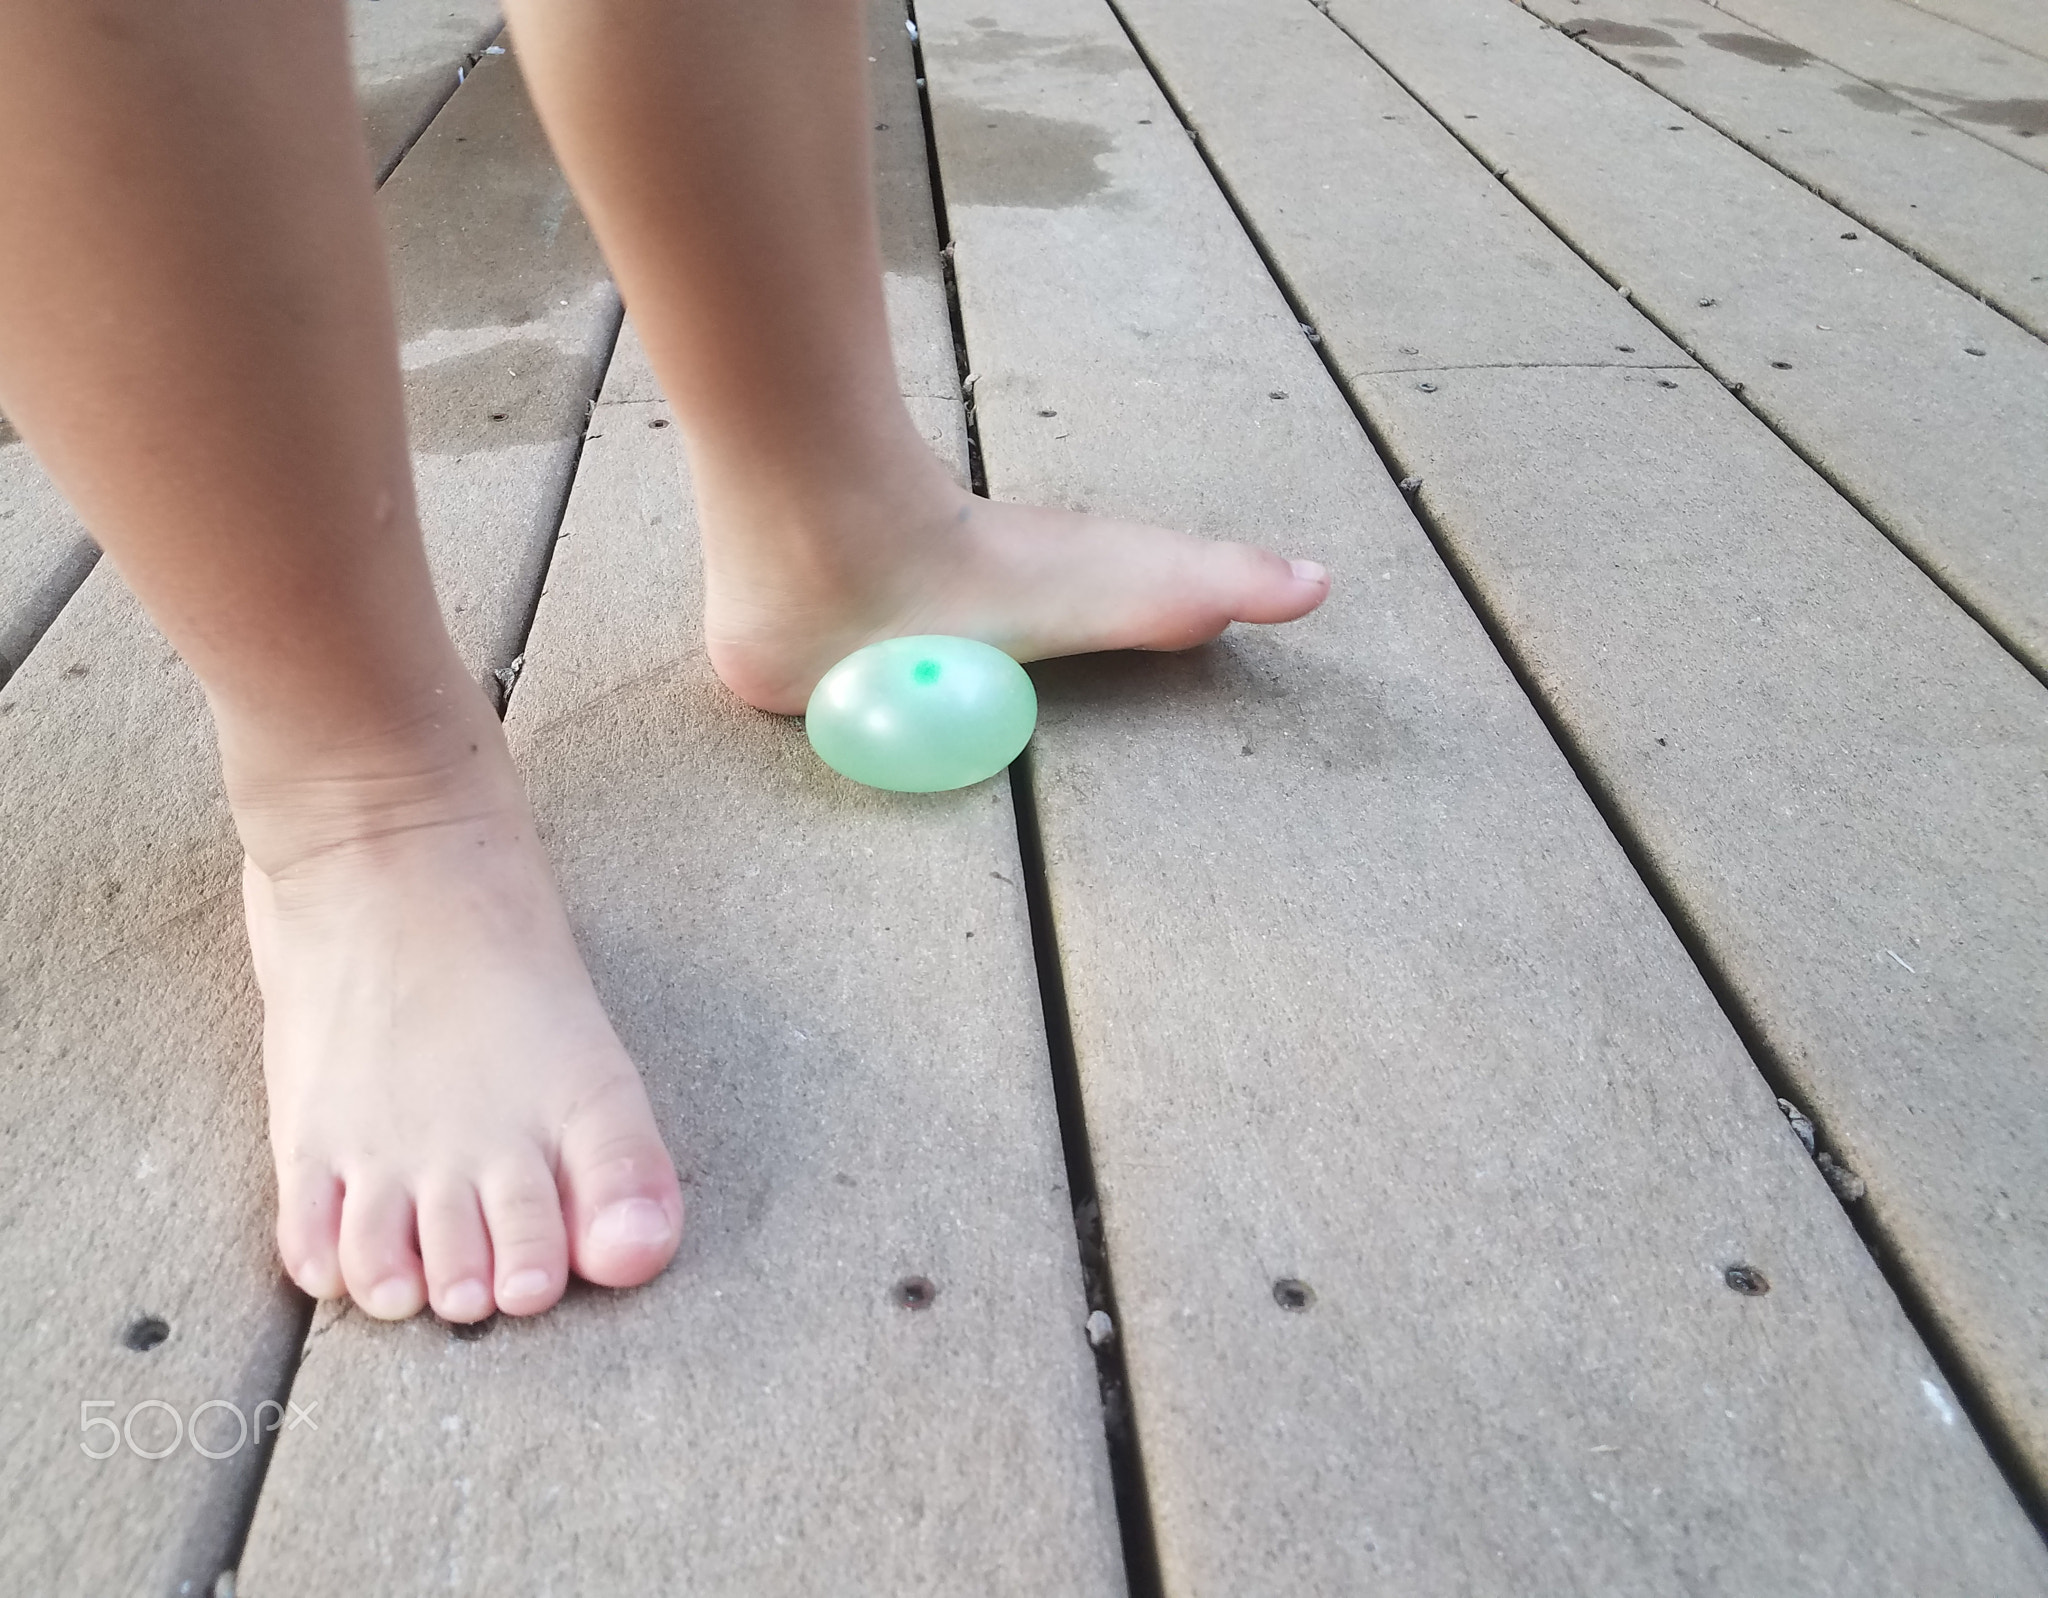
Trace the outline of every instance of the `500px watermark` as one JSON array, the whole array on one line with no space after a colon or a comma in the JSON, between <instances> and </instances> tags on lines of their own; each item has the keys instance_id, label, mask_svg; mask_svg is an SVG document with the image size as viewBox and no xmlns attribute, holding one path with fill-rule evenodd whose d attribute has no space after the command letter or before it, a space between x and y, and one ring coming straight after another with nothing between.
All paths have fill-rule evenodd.
<instances>
[{"instance_id":1,"label":"500px watermark","mask_svg":"<svg viewBox=\"0 0 2048 1598\"><path fill-rule=\"evenodd\" d=\"M81 1448L90 1459L109 1459L125 1445L134 1456L150 1460L166 1459L184 1444L206 1459L222 1460L261 1442L272 1433L303 1426L316 1431L319 1426L312 1413L319 1401L303 1406L294 1401L262 1400L249 1415L228 1399L210 1399L195 1406L187 1416L165 1400L150 1398L134 1404L118 1422L110 1412L119 1408L116 1400L94 1400L81 1402Z\"/></svg>"}]
</instances>

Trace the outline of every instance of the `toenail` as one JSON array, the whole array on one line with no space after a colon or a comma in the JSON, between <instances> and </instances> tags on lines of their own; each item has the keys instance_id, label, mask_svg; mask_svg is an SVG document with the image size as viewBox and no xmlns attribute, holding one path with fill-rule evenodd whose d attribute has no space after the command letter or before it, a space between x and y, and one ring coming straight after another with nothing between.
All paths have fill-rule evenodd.
<instances>
[{"instance_id":1,"label":"toenail","mask_svg":"<svg viewBox=\"0 0 2048 1598\"><path fill-rule=\"evenodd\" d=\"M417 1293L413 1283L402 1277L392 1277L380 1282L370 1292L363 1307L374 1317L381 1319L394 1319L405 1318L414 1312L417 1306Z\"/></svg>"},{"instance_id":2,"label":"toenail","mask_svg":"<svg viewBox=\"0 0 2048 1598\"><path fill-rule=\"evenodd\" d=\"M490 1310L491 1301L487 1285L477 1279L464 1279L442 1290L440 1312L444 1318L452 1321L465 1322L479 1319Z\"/></svg>"},{"instance_id":3,"label":"toenail","mask_svg":"<svg viewBox=\"0 0 2048 1598\"><path fill-rule=\"evenodd\" d=\"M537 1267L517 1272L505 1281L500 1298L507 1299L525 1300L543 1296L552 1288L553 1279L550 1273Z\"/></svg>"},{"instance_id":4,"label":"toenail","mask_svg":"<svg viewBox=\"0 0 2048 1598\"><path fill-rule=\"evenodd\" d=\"M600 1212L593 1221L588 1236L588 1244L598 1248L645 1248L666 1244L674 1233L667 1216L657 1204L645 1198L635 1198L614 1203Z\"/></svg>"},{"instance_id":5,"label":"toenail","mask_svg":"<svg viewBox=\"0 0 2048 1598\"><path fill-rule=\"evenodd\" d=\"M1295 579L1308 582L1323 582L1327 576L1326 569L1318 563L1300 560L1293 560L1289 563Z\"/></svg>"}]
</instances>

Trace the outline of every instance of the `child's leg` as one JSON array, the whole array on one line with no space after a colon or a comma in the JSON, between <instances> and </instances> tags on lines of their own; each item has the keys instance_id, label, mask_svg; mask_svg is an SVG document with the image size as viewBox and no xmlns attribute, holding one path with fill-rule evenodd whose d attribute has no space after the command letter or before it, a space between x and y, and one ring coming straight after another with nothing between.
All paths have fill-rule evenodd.
<instances>
[{"instance_id":1,"label":"child's leg","mask_svg":"<svg viewBox=\"0 0 2048 1598\"><path fill-rule=\"evenodd\" d=\"M0 20L0 399L204 685L218 725L226 780L246 849L251 940L266 1003L265 1064L280 1191L279 1245L295 1279L316 1295L348 1291L373 1315L410 1315L426 1295L450 1319L539 1311L557 1299L569 1269L613 1286L645 1281L669 1259L680 1231L680 1196L637 1077L600 1010L571 938L494 715L456 657L436 609L414 515L382 247L349 84L340 0L3 0Z\"/></svg>"},{"instance_id":2,"label":"child's leg","mask_svg":"<svg viewBox=\"0 0 2048 1598\"><path fill-rule=\"evenodd\" d=\"M1213 636L1232 620L1285 621L1310 611L1328 592L1322 570L1242 546L1212 543L1142 525L975 501L955 487L924 446L899 399L888 340L870 182L861 0L509 0L508 9L537 106L623 289L686 436L704 523L711 659L734 690L764 709L798 711L822 670L861 643L896 632L975 634L1023 658L1119 647L1184 647Z\"/></svg>"}]
</instances>

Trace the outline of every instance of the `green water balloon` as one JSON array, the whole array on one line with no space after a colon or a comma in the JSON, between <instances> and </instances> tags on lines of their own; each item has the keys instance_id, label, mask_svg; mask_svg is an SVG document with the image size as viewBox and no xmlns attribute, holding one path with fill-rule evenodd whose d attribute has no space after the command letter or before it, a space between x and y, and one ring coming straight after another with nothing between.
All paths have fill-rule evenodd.
<instances>
[{"instance_id":1,"label":"green water balloon","mask_svg":"<svg viewBox=\"0 0 2048 1598\"><path fill-rule=\"evenodd\" d=\"M858 782L881 789L903 792L934 792L968 786L1000 772L1023 750L1033 731L1037 710L1034 687L1021 666L1004 652L969 638L930 635L890 639L860 649L828 670L812 693L804 716L813 750L833 769Z\"/></svg>"}]
</instances>

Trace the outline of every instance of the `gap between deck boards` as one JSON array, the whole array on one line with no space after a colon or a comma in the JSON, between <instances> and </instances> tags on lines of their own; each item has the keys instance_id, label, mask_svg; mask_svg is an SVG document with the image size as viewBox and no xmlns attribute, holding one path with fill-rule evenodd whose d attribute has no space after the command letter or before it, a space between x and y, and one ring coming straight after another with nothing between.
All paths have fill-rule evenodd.
<instances>
[{"instance_id":1,"label":"gap between deck boards","mask_svg":"<svg viewBox=\"0 0 2048 1598\"><path fill-rule=\"evenodd\" d=\"M1533 217L1588 267L1626 298L1632 307L1712 376L1790 451L1912 562L1940 591L2037 680L2048 686L2048 659L2039 658L2007 626L1987 612L1983 602L1967 592L1967 582L1941 569L1934 554L1918 545L1871 495L1794 433L1712 357L1634 293L1562 218L1528 192L1508 166L1492 164L1473 135L1419 92L1410 79L1336 14L1327 0L1301 0L1327 19L1364 57L1402 89L1412 102L1455 140ZM1945 284L1954 287L2028 337L2036 335L1965 286L1954 283L1902 250ZM1559 31L1517 0L1500 0L1552 32ZM1839 211L1838 202L1801 182L1800 189ZM1727 137L1702 119L1716 138ZM1200 137L1190 128L1195 146L1200 149ZM1727 142L1754 155L1734 139ZM1247 221L1248 236L1258 239Z\"/></svg>"},{"instance_id":2,"label":"gap between deck boards","mask_svg":"<svg viewBox=\"0 0 2048 1598\"><path fill-rule=\"evenodd\" d=\"M1050 893L1029 746L1008 771L1058 1123L1087 1304L1091 1313L1108 1316L1109 1336L1093 1344L1125 1578L1130 1598L1163 1598L1164 1586L1120 1328L1122 1324L1105 1236ZM953 263L953 245L915 0L903 0L928 164L928 182L943 271L949 326L961 389L971 492L989 497L970 375L973 370Z\"/></svg>"},{"instance_id":3,"label":"gap between deck boards","mask_svg":"<svg viewBox=\"0 0 2048 1598\"><path fill-rule=\"evenodd\" d=\"M1506 624L1428 505L1411 495L1411 510L1507 665L1686 951L1761 1075L1782 1103L1804 1098L1758 1016L1740 995L1702 929L1685 907L1612 785L1602 777ZM1844 1202L1840 1206L1956 1394L2020 1504L2048 1539L2048 1500L2014 1432L1948 1332L1898 1240L1865 1208ZM1122 28L1298 320L1338 392L1342 395L1392 480L1406 487L1412 469L1370 415L1314 328L1314 309L1300 298L1201 136L1181 99L1158 65L1119 0L1103 0ZM1305 0L1399 88L1416 108L1451 136L1546 229L1611 286L1621 287L1612 273L1512 183L1510 174L1493 168L1469 138L1320 0ZM2028 671L2042 679L2043 673L1896 538L1857 496L1792 441L1734 385L1722 380L1758 421L1880 531ZM1414 370L1523 369L1576 363L1471 363ZM1697 353L1637 300L1632 307L1698 360ZM1800 1104L1813 1120L1823 1154L1830 1146L1827 1118ZM1801 181L1801 186L1832 206L1840 203ZM1982 302L1970 286L1939 275Z\"/></svg>"}]
</instances>

